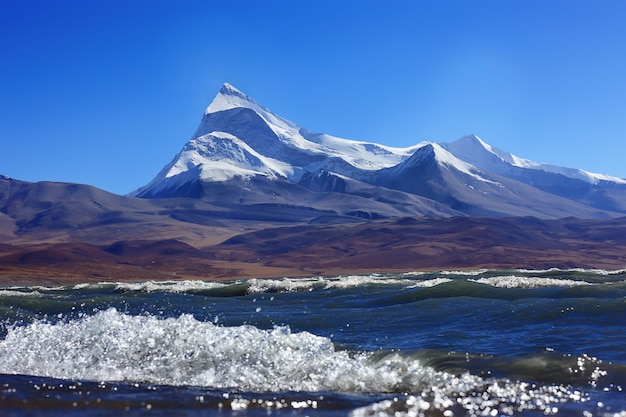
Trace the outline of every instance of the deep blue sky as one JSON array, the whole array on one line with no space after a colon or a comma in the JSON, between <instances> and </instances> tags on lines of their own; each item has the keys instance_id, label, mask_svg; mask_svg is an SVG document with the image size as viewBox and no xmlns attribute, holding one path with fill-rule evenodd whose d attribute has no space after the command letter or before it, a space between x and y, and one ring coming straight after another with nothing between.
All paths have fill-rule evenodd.
<instances>
[{"instance_id":1,"label":"deep blue sky","mask_svg":"<svg viewBox=\"0 0 626 417\"><path fill-rule=\"evenodd\" d=\"M48 180L87 183L117 193L127 193L151 180L193 134L205 109L225 81L232 84L272 110L310 130L395 146L408 146L424 140L451 141L472 132L492 145L530 159L626 178L626 1L545 0L329 1L90 0L8 1L0 1L0 173L28 181Z\"/></svg>"}]
</instances>

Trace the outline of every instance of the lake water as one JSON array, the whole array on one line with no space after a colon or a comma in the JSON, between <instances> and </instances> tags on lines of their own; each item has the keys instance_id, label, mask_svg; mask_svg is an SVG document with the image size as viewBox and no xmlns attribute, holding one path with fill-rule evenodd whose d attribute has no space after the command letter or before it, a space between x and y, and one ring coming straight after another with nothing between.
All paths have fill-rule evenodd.
<instances>
[{"instance_id":1,"label":"lake water","mask_svg":"<svg viewBox=\"0 0 626 417\"><path fill-rule=\"evenodd\" d=\"M350 276L327 278L234 281L228 282L105 283L53 288L38 287L0 288L0 416L74 415L233 416L446 416L501 415L626 416L626 273L622 271L502 271L479 271Z\"/></svg>"}]
</instances>

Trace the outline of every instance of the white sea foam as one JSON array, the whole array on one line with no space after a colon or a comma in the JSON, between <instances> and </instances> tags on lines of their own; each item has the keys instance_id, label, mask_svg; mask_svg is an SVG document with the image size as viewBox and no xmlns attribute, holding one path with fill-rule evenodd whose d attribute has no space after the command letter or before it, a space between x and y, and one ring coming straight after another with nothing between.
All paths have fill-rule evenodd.
<instances>
[{"instance_id":1,"label":"white sea foam","mask_svg":"<svg viewBox=\"0 0 626 417\"><path fill-rule=\"evenodd\" d=\"M476 276L484 274L484 273L490 271L487 269L481 269L477 270L471 270L443 271L439 272L440 275L450 275L469 276Z\"/></svg>"},{"instance_id":2,"label":"white sea foam","mask_svg":"<svg viewBox=\"0 0 626 417\"><path fill-rule=\"evenodd\" d=\"M323 277L313 278L294 278L272 279L252 279L248 281L250 285L248 292L251 293L286 292L311 291L315 289L321 289L350 288L368 285L403 285L409 288L421 286L419 281L408 279L373 274L371 275L358 275L340 276L327 278ZM426 282L435 280L426 280Z\"/></svg>"},{"instance_id":3,"label":"white sea foam","mask_svg":"<svg viewBox=\"0 0 626 417\"><path fill-rule=\"evenodd\" d=\"M542 277L530 277L510 275L511 276L501 276L480 278L472 281L479 283L490 285L501 288L535 288L555 286L566 287L570 287L588 285L595 285L586 281L567 279L562 279Z\"/></svg>"},{"instance_id":4,"label":"white sea foam","mask_svg":"<svg viewBox=\"0 0 626 417\"><path fill-rule=\"evenodd\" d=\"M37 322L25 327L12 327L4 340L0 341L0 373L34 375L70 379L81 379L101 381L135 381L174 385L190 385L258 391L312 391L329 390L353 392L392 392L404 388L413 388L436 373L432 369L423 367L416 361L407 362L398 357L373 363L367 354L351 354L345 351L337 351L330 339L304 332L292 333L288 327L278 327L271 330L262 330L252 326L222 327L211 323L198 321L190 315L182 315L178 318L160 319L150 316L132 316L111 309L77 320L53 324Z\"/></svg>"},{"instance_id":5,"label":"white sea foam","mask_svg":"<svg viewBox=\"0 0 626 417\"><path fill-rule=\"evenodd\" d=\"M422 276L427 274L431 274L433 272L417 271L412 271L408 272L398 274L401 276L413 277Z\"/></svg>"},{"instance_id":6,"label":"white sea foam","mask_svg":"<svg viewBox=\"0 0 626 417\"><path fill-rule=\"evenodd\" d=\"M294 292L311 290L315 287L324 287L326 280L323 278L285 278L281 279L255 279L247 280L250 286L247 291L252 294L256 293L279 292Z\"/></svg>"},{"instance_id":7,"label":"white sea foam","mask_svg":"<svg viewBox=\"0 0 626 417\"><path fill-rule=\"evenodd\" d=\"M131 283L116 283L116 291L122 291L145 292L170 292L175 293L192 291L197 290L207 290L225 287L233 283L216 282L211 281L185 280L183 281L151 281Z\"/></svg>"},{"instance_id":8,"label":"white sea foam","mask_svg":"<svg viewBox=\"0 0 626 417\"><path fill-rule=\"evenodd\" d=\"M350 288L365 285L397 285L409 287L416 282L413 280L373 274L371 275L361 275L341 276L327 280L325 288L327 289L334 288Z\"/></svg>"},{"instance_id":9,"label":"white sea foam","mask_svg":"<svg viewBox=\"0 0 626 417\"><path fill-rule=\"evenodd\" d=\"M0 297L41 297L44 295L38 291L24 291L8 289L3 289L1 290L0 291Z\"/></svg>"},{"instance_id":10,"label":"white sea foam","mask_svg":"<svg viewBox=\"0 0 626 417\"><path fill-rule=\"evenodd\" d=\"M613 270L599 269L570 268L570 269L551 268L547 269L540 270L522 269L516 269L515 271L519 273L530 274L541 274L557 272L569 273L573 273L578 272L583 274L587 273L599 275L617 275L626 274L626 269Z\"/></svg>"},{"instance_id":11,"label":"white sea foam","mask_svg":"<svg viewBox=\"0 0 626 417\"><path fill-rule=\"evenodd\" d=\"M421 281L413 281L412 285L407 288L425 288L432 287L453 281L452 279L446 278L432 278L434 279L430 279Z\"/></svg>"}]
</instances>

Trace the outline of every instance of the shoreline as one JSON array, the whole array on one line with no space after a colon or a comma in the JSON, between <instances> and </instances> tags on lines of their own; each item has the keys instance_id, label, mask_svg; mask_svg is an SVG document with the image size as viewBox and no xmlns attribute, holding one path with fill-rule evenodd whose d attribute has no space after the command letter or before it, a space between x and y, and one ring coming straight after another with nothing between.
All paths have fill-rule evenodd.
<instances>
[{"instance_id":1,"label":"shoreline","mask_svg":"<svg viewBox=\"0 0 626 417\"><path fill-rule=\"evenodd\" d=\"M64 273L59 271L23 270L9 275L6 270L0 270L0 288L43 286L41 287L62 287L83 284L116 283L161 282L194 281L217 282L228 282L253 279L297 279L328 278L344 276L363 276L373 274L393 274L493 270L547 271L553 270L570 271L574 270L589 271L605 271L611 274L626 273L626 268L604 267L552 267L546 266L536 267L505 265L483 265L459 267L455 266L420 268L340 268L324 271L308 271L303 269L269 268L257 265L250 265L247 270L234 273L215 275L196 275L172 273L161 273L153 271L128 275L122 275L106 276L102 274L92 275L76 273Z\"/></svg>"},{"instance_id":2,"label":"shoreline","mask_svg":"<svg viewBox=\"0 0 626 417\"><path fill-rule=\"evenodd\" d=\"M591 221L580 219L542 220L531 218L454 218L450 219L391 219L353 224L274 227L242 234L222 242L202 247L173 238L92 242L75 241L0 243L0 286L47 285L68 285L93 282L125 282L179 280L221 281L256 278L309 277L421 271L493 269L519 269L536 270L557 269L626 270L626 218L603 221Z\"/></svg>"}]
</instances>

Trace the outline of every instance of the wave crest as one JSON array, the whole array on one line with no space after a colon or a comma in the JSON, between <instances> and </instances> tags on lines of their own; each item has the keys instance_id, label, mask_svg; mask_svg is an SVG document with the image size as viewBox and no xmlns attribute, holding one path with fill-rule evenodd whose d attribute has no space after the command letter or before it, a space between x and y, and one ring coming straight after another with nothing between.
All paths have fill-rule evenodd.
<instances>
[{"instance_id":1,"label":"wave crest","mask_svg":"<svg viewBox=\"0 0 626 417\"><path fill-rule=\"evenodd\" d=\"M207 322L201 322L186 314L176 318L161 319L151 316L129 316L111 308L73 321L55 323L36 322L27 326L10 328L5 340L0 342L0 373L24 374L59 378L101 381L130 381L174 385L188 385L256 391L319 391L328 390L350 392L394 392L407 388L414 388L433 370L421 366L418 361L390 360L372 362L369 354L337 350L330 339L306 332L292 333L289 327L276 327L271 330L264 330L248 325L224 327Z\"/></svg>"}]
</instances>

